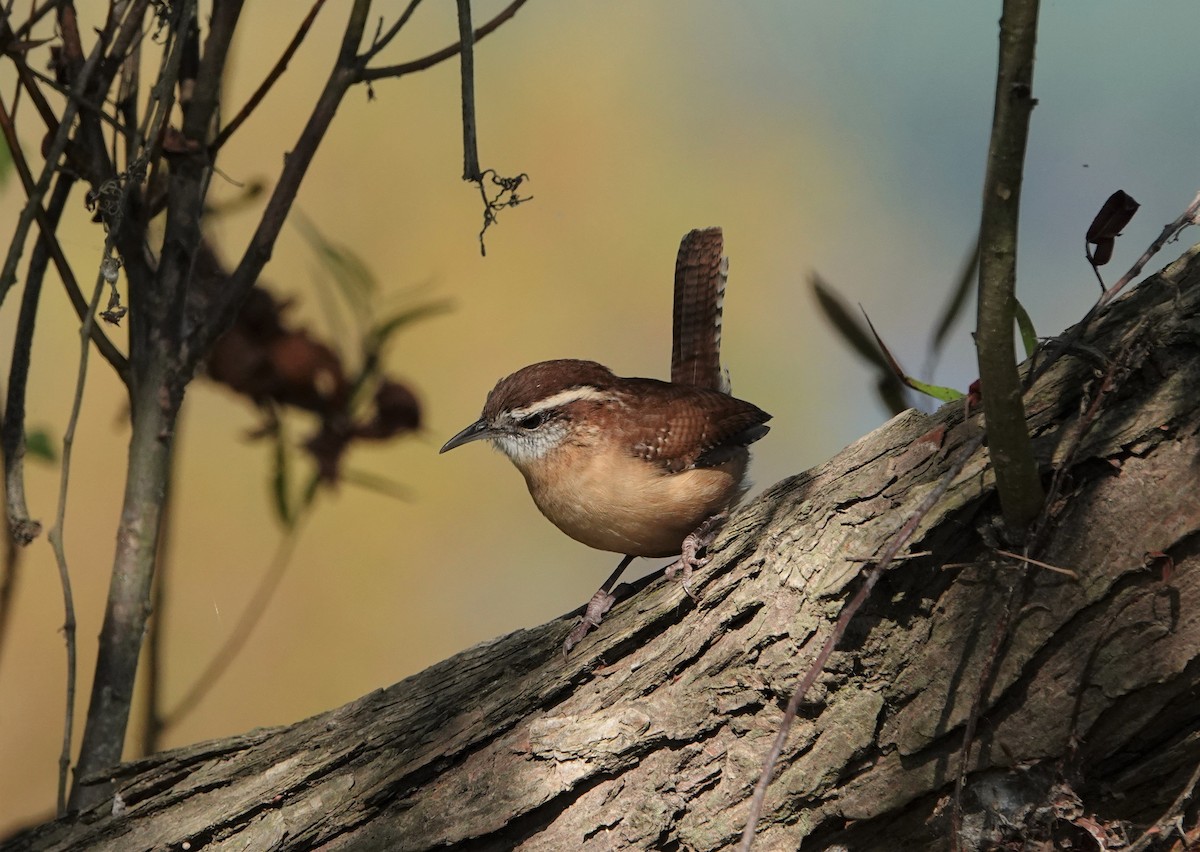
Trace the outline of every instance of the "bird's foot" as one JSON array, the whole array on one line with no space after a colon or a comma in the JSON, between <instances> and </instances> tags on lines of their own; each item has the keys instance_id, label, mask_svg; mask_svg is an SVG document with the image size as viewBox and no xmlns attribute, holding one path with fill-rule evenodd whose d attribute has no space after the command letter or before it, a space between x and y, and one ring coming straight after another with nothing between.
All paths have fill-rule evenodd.
<instances>
[{"instance_id":1,"label":"bird's foot","mask_svg":"<svg viewBox=\"0 0 1200 852\"><path fill-rule=\"evenodd\" d=\"M665 574L668 579L674 579L676 574L680 574L680 583L685 592L696 602L699 598L689 585L693 572L708 564L709 556L700 557L699 553L707 548L715 539L721 527L728 518L728 512L722 512L709 517L694 531L684 539L679 558L665 569Z\"/></svg>"},{"instance_id":2,"label":"bird's foot","mask_svg":"<svg viewBox=\"0 0 1200 852\"><path fill-rule=\"evenodd\" d=\"M611 608L617 598L602 587L592 597L586 607L584 615L568 635L563 644L563 650L564 656L568 655L572 648L576 645L593 629L599 626L603 617Z\"/></svg>"}]
</instances>

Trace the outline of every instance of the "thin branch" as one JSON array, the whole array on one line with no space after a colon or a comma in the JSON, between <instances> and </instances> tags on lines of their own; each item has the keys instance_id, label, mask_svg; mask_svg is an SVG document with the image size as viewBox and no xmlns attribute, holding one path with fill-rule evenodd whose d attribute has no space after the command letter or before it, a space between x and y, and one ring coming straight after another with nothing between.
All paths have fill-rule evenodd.
<instances>
[{"instance_id":1,"label":"thin branch","mask_svg":"<svg viewBox=\"0 0 1200 852\"><path fill-rule=\"evenodd\" d=\"M121 66L118 93L115 106L123 124L124 131L121 135L125 143L124 167L126 171L133 170L142 145L142 140L136 132L138 125L138 116L137 111L140 88L141 40L137 40L133 45ZM118 162L115 149L112 156L113 162ZM114 138L114 150L116 145L116 138Z\"/></svg>"},{"instance_id":2,"label":"thin branch","mask_svg":"<svg viewBox=\"0 0 1200 852\"><path fill-rule=\"evenodd\" d=\"M285 70L309 32L319 12L327 0L316 0L282 55L263 81L231 121L222 129L209 147L210 157L215 158L216 154L221 148L249 117L266 96Z\"/></svg>"},{"instance_id":3,"label":"thin branch","mask_svg":"<svg viewBox=\"0 0 1200 852\"><path fill-rule=\"evenodd\" d=\"M65 92L63 88L54 82L30 69L23 57L19 57L8 54L7 56L12 62L19 75L19 82L29 94L47 129L47 133L52 135L56 133L60 124L57 117L45 96L36 84L39 79L46 80L58 90Z\"/></svg>"},{"instance_id":4,"label":"thin branch","mask_svg":"<svg viewBox=\"0 0 1200 852\"><path fill-rule=\"evenodd\" d=\"M335 67L344 69L353 67L356 62L357 51L361 43L371 5L370 0L354 0L344 31L337 58L335 62Z\"/></svg>"},{"instance_id":5,"label":"thin branch","mask_svg":"<svg viewBox=\"0 0 1200 852\"><path fill-rule=\"evenodd\" d=\"M1198 193L1183 213L1173 221L1165 226L1160 234L1123 277L1102 294L1097 304L1101 306L1108 304L1134 279L1141 273L1146 263L1184 228L1197 223L1197 216L1200 212L1200 193Z\"/></svg>"},{"instance_id":6,"label":"thin branch","mask_svg":"<svg viewBox=\"0 0 1200 852\"><path fill-rule=\"evenodd\" d=\"M1074 570L1057 566L1028 556L1001 549L996 549L996 553L1000 555L1057 573L1070 577L1075 580L1079 580L1079 574ZM1061 469L1066 469L1064 465Z\"/></svg>"},{"instance_id":7,"label":"thin branch","mask_svg":"<svg viewBox=\"0 0 1200 852\"><path fill-rule=\"evenodd\" d=\"M90 328L106 283L102 273L97 280L90 306L80 330L81 351L71 412L63 440L58 501L55 524L47 535L56 559L62 590L65 614L63 630L67 654L66 703L62 745L59 761L58 790L58 816L64 815L67 807L67 784L71 760L75 700L77 653L75 638L76 626L72 591L64 544L65 516L73 443L83 399L90 347Z\"/></svg>"},{"instance_id":8,"label":"thin branch","mask_svg":"<svg viewBox=\"0 0 1200 852\"><path fill-rule=\"evenodd\" d=\"M950 487L970 459L982 446L985 435L981 434L965 444L936 486L924 497L901 528L894 534L875 565L864 569L862 585L848 604L844 607L825 642L792 694L754 790L746 823L738 847L739 852L748 852L752 849L757 825L762 813L767 790L804 696L823 670L826 662L841 639L852 619L866 601L882 575L892 563L928 514Z\"/></svg>"},{"instance_id":9,"label":"thin branch","mask_svg":"<svg viewBox=\"0 0 1200 852\"><path fill-rule=\"evenodd\" d=\"M464 162L463 180L467 181L482 182L478 157L474 86L474 39L472 30L470 0L457 0L457 9L461 51L461 97Z\"/></svg>"},{"instance_id":10,"label":"thin branch","mask_svg":"<svg viewBox=\"0 0 1200 852\"><path fill-rule=\"evenodd\" d=\"M458 44L416 62L384 69L365 68L365 58L356 56L370 4L364 0L357 0L351 11L344 33L338 59L299 138L288 156L258 225L242 258L230 276L223 303L218 307L216 319L199 332L199 338L188 347L194 358L199 358L232 323L241 304L272 254L275 242L294 201L300 185L346 91L354 84L390 76L396 76L430 66L457 54L460 48ZM484 37L513 16L526 0L516 1L475 32L476 41Z\"/></svg>"},{"instance_id":11,"label":"thin branch","mask_svg":"<svg viewBox=\"0 0 1200 852\"><path fill-rule=\"evenodd\" d=\"M11 32L11 41L18 42L26 38L37 23L50 12L64 4L65 0L48 0L43 5L33 10L28 17L17 30ZM4 41L0 43L3 50L7 50L10 42ZM6 25L0 32L0 38L4 31L8 30Z\"/></svg>"},{"instance_id":12,"label":"thin branch","mask_svg":"<svg viewBox=\"0 0 1200 852\"><path fill-rule=\"evenodd\" d=\"M462 50L462 43L458 42L441 50L418 59L402 64L372 68L362 67L358 75L359 80L369 82L385 78L397 78L408 74L425 70L457 55ZM474 41L478 42L514 16L528 0L515 0L488 22L474 31Z\"/></svg>"},{"instance_id":13,"label":"thin branch","mask_svg":"<svg viewBox=\"0 0 1200 852\"><path fill-rule=\"evenodd\" d=\"M203 56L192 93L191 102L185 110L182 131L185 139L206 142L211 122L220 99L221 81L226 65L226 59L243 5L243 0L225 0L214 5L208 35L204 44Z\"/></svg>"},{"instance_id":14,"label":"thin branch","mask_svg":"<svg viewBox=\"0 0 1200 852\"><path fill-rule=\"evenodd\" d=\"M82 324L87 314L87 303L56 236L57 222L51 220L38 204L34 210L34 216L39 226L40 235L47 240L47 248L73 307ZM8 144L13 163L28 194L34 190L31 173L16 136L16 132L9 113L0 97L0 128ZM91 332L93 342L106 360L114 369L123 382L127 382L128 370L127 360L100 328L93 324Z\"/></svg>"},{"instance_id":15,"label":"thin branch","mask_svg":"<svg viewBox=\"0 0 1200 852\"><path fill-rule=\"evenodd\" d=\"M133 44L141 37L142 17L150 0L121 0L111 3L103 34L98 44L110 52L101 59L94 79L89 81L84 91L96 93L97 99L109 90ZM76 150L72 163L95 187L114 177L115 167L107 152L99 121L110 121L119 132L124 132L124 127L104 113L100 103L85 102L72 90L67 96L69 104L76 104L79 112L79 125L75 134ZM64 66L73 83L77 83L80 70L83 66L82 48L74 6L66 3L60 11L59 22L62 38ZM48 85L57 85L52 81L46 80Z\"/></svg>"},{"instance_id":16,"label":"thin branch","mask_svg":"<svg viewBox=\"0 0 1200 852\"><path fill-rule=\"evenodd\" d=\"M20 578L22 557L24 550L11 535L4 535L2 544L3 552L1 557L3 561L0 565L0 662L2 659L10 624L12 605Z\"/></svg>"},{"instance_id":17,"label":"thin branch","mask_svg":"<svg viewBox=\"0 0 1200 852\"><path fill-rule=\"evenodd\" d=\"M377 34L370 47L359 60L364 64L372 59L391 42L407 23L422 0L410 0L409 4L404 11L388 30L381 34Z\"/></svg>"},{"instance_id":18,"label":"thin branch","mask_svg":"<svg viewBox=\"0 0 1200 852\"><path fill-rule=\"evenodd\" d=\"M23 78L27 77L31 80L39 82L66 98L72 97L70 87L65 86L35 68L14 61L14 65ZM96 105L89 102L79 103L79 111L81 115L93 116L117 132L124 134L129 131L121 120L107 113ZM54 132L58 125L58 121L55 117L53 127L50 132Z\"/></svg>"},{"instance_id":19,"label":"thin branch","mask_svg":"<svg viewBox=\"0 0 1200 852\"><path fill-rule=\"evenodd\" d=\"M0 272L0 306L16 279L16 270L30 227L41 210L41 200L49 188L50 181L58 168L58 162L67 146L71 129L89 80L104 52L110 34L106 31L97 41L81 70L71 89L71 95L64 106L58 129L46 151L42 173L27 194L27 201L14 228L6 258Z\"/></svg>"},{"instance_id":20,"label":"thin branch","mask_svg":"<svg viewBox=\"0 0 1200 852\"><path fill-rule=\"evenodd\" d=\"M271 256L276 241L305 175L345 93L357 81L353 68L335 65L295 145L289 153L257 227L244 254L229 278L212 322L197 330L199 338L189 349L193 360L199 360L212 344L232 323L241 304ZM354 33L360 22L351 17L342 44L356 43Z\"/></svg>"},{"instance_id":21,"label":"thin branch","mask_svg":"<svg viewBox=\"0 0 1200 852\"><path fill-rule=\"evenodd\" d=\"M978 315L976 342L988 443L1002 511L1010 533L1019 538L1040 512L1044 497L1026 423L1013 337L1016 302L1015 292L1020 196L1030 115L1036 102L1031 95L1039 0L1005 0L1000 25L1000 54L993 123L983 197L980 236Z\"/></svg>"},{"instance_id":22,"label":"thin branch","mask_svg":"<svg viewBox=\"0 0 1200 852\"><path fill-rule=\"evenodd\" d=\"M0 429L0 445L4 461L6 512L9 534L6 539L24 547L41 532L41 524L30 517L25 495L24 462L26 439L26 393L34 332L47 263L47 240L44 234L39 237L30 260L13 340L4 422ZM71 190L73 180L64 174L59 176L51 196L48 217L55 226L60 218Z\"/></svg>"}]
</instances>

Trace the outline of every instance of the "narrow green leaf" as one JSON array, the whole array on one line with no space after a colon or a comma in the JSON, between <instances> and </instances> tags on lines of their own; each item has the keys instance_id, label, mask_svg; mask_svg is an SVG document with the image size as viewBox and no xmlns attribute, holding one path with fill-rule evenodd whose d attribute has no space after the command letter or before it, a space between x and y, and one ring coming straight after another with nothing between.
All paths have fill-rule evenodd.
<instances>
[{"instance_id":1,"label":"narrow green leaf","mask_svg":"<svg viewBox=\"0 0 1200 852\"><path fill-rule=\"evenodd\" d=\"M322 481L321 477L318 473L314 473L310 478L301 496L300 503L302 510L307 511L314 503Z\"/></svg>"},{"instance_id":2,"label":"narrow green leaf","mask_svg":"<svg viewBox=\"0 0 1200 852\"><path fill-rule=\"evenodd\" d=\"M26 456L52 463L58 461L58 454L47 430L43 429L36 429L26 433L25 444Z\"/></svg>"},{"instance_id":3,"label":"narrow green leaf","mask_svg":"<svg viewBox=\"0 0 1200 852\"><path fill-rule=\"evenodd\" d=\"M964 394L954 389L925 383L913 378L906 373L891 353L875 329L864 309L863 315L881 351L894 375L905 385L911 388L941 401L947 402L962 398Z\"/></svg>"},{"instance_id":4,"label":"narrow green leaf","mask_svg":"<svg viewBox=\"0 0 1200 852\"><path fill-rule=\"evenodd\" d=\"M925 383L907 376L903 378L907 385L917 391L944 402L950 402L964 398L964 394L956 389L948 387L934 385Z\"/></svg>"},{"instance_id":5,"label":"narrow green leaf","mask_svg":"<svg viewBox=\"0 0 1200 852\"><path fill-rule=\"evenodd\" d=\"M1032 357L1037 346L1038 340L1033 324L1027 312L1019 301L1015 300L1015 317L1027 358Z\"/></svg>"},{"instance_id":6,"label":"narrow green leaf","mask_svg":"<svg viewBox=\"0 0 1200 852\"><path fill-rule=\"evenodd\" d=\"M0 187L4 186L8 181L8 179L13 169L13 161L10 149L7 144L0 143Z\"/></svg>"},{"instance_id":7,"label":"narrow green leaf","mask_svg":"<svg viewBox=\"0 0 1200 852\"><path fill-rule=\"evenodd\" d=\"M376 349L383 345L392 334L415 321L450 311L453 307L452 301L447 299L424 303L401 311L385 319L373 326L369 335L369 348Z\"/></svg>"},{"instance_id":8,"label":"narrow green leaf","mask_svg":"<svg viewBox=\"0 0 1200 852\"><path fill-rule=\"evenodd\" d=\"M289 503L290 460L284 431L281 425L277 425L273 431L274 447L273 459L274 465L272 480L272 495L274 499L274 507L281 524L290 531L295 525L295 516Z\"/></svg>"},{"instance_id":9,"label":"narrow green leaf","mask_svg":"<svg viewBox=\"0 0 1200 852\"><path fill-rule=\"evenodd\" d=\"M329 241L308 218L293 209L296 226L338 288L351 311L362 320L369 319L372 309L372 301L378 289L377 279L367 263L349 247Z\"/></svg>"}]
</instances>

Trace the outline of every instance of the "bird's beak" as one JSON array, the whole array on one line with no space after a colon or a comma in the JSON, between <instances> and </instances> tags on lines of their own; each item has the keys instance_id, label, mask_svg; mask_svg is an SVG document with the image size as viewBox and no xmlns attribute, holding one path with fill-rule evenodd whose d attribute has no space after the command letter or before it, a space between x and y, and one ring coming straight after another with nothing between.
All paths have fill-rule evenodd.
<instances>
[{"instance_id":1,"label":"bird's beak","mask_svg":"<svg viewBox=\"0 0 1200 852\"><path fill-rule=\"evenodd\" d=\"M473 441L493 437L493 432L489 427L487 422L481 418L456 434L440 449L439 453L443 453Z\"/></svg>"}]
</instances>

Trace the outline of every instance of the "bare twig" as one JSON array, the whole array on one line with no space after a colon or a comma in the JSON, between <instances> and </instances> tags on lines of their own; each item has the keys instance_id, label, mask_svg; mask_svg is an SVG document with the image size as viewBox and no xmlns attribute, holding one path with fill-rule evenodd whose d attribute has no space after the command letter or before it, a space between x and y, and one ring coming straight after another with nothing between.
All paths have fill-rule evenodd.
<instances>
[{"instance_id":1,"label":"bare twig","mask_svg":"<svg viewBox=\"0 0 1200 852\"><path fill-rule=\"evenodd\" d=\"M757 825L762 813L767 789L804 696L820 674L853 617L866 601L881 576L894 560L928 514L949 488L967 462L982 445L985 436L981 434L966 444L936 486L921 501L901 528L894 534L881 554L877 563L864 569L862 585L848 604L844 607L825 642L792 694L754 790L746 823L738 846L739 852L748 852L752 849Z\"/></svg>"},{"instance_id":2,"label":"bare twig","mask_svg":"<svg viewBox=\"0 0 1200 852\"><path fill-rule=\"evenodd\" d=\"M35 68L30 67L24 63L18 63L14 58L14 64L18 70L26 90L32 92L36 90L29 85L36 81L66 98L72 98L71 88L63 85ZM94 103L83 102L79 104L79 115L92 116L108 126L116 132L123 134L127 133L127 126L118 118L109 114ZM53 129L58 127L58 119L54 118Z\"/></svg>"},{"instance_id":3,"label":"bare twig","mask_svg":"<svg viewBox=\"0 0 1200 852\"><path fill-rule=\"evenodd\" d=\"M474 38L471 20L470 0L457 0L457 12L461 50L460 62L461 96L464 163L463 179L467 181L482 182L478 156L474 88Z\"/></svg>"},{"instance_id":4,"label":"bare twig","mask_svg":"<svg viewBox=\"0 0 1200 852\"><path fill-rule=\"evenodd\" d=\"M243 301L269 259L276 241L293 203L301 183L346 91L360 79L356 51L361 39L370 5L366 0L356 0L344 31L338 59L296 143L290 151L257 227L243 256L230 276L221 303L215 306L215 319L197 332L199 337L190 347L193 359L198 360L210 349L212 344L232 323Z\"/></svg>"},{"instance_id":5,"label":"bare twig","mask_svg":"<svg viewBox=\"0 0 1200 852\"><path fill-rule=\"evenodd\" d=\"M207 141L211 122L220 98L221 82L226 66L226 59L243 4L243 0L225 0L214 5L200 67L196 79L191 101L186 110L182 130L184 137L189 140Z\"/></svg>"},{"instance_id":6,"label":"bare twig","mask_svg":"<svg viewBox=\"0 0 1200 852\"><path fill-rule=\"evenodd\" d=\"M462 48L462 43L458 42L424 57L401 64L371 68L362 67L359 76L360 80L368 82L385 78L397 78L408 74L425 70L457 55ZM488 22L474 31L474 41L478 42L514 16L527 0L515 0ZM369 53L363 59L369 59L375 54Z\"/></svg>"},{"instance_id":7,"label":"bare twig","mask_svg":"<svg viewBox=\"0 0 1200 852\"><path fill-rule=\"evenodd\" d=\"M1026 555L1019 554L1002 549L997 549L995 552L1000 555L1057 573L1070 577L1076 580L1080 579L1078 573L1071 569L1060 567L1031 557Z\"/></svg>"},{"instance_id":8,"label":"bare twig","mask_svg":"<svg viewBox=\"0 0 1200 852\"><path fill-rule=\"evenodd\" d=\"M989 449L997 482L997 490L1008 531L1020 537L1042 509L1044 498L1025 418L1013 339L1016 302L1015 291L1020 194L1030 115L1036 102L1031 95L1039 0L1005 0L1000 25L1000 53L993 122L981 216L978 311L976 342Z\"/></svg>"},{"instance_id":9,"label":"bare twig","mask_svg":"<svg viewBox=\"0 0 1200 852\"><path fill-rule=\"evenodd\" d=\"M82 324L87 314L87 305L75 277L55 234L57 225L38 204L33 213L39 227L40 236L46 240L46 248L55 265L71 303ZM0 129L8 143L14 166L28 194L34 190L31 173L17 139L14 125L2 99L0 99ZM93 325L91 333L93 342L123 381L127 381L127 360L100 328Z\"/></svg>"},{"instance_id":10,"label":"bare twig","mask_svg":"<svg viewBox=\"0 0 1200 852\"><path fill-rule=\"evenodd\" d=\"M37 215L41 212L41 200L49 188L50 181L58 168L58 162L66 148L72 126L89 79L104 53L106 45L111 33L106 31L96 42L71 90L71 95L64 106L58 129L46 151L42 173L27 194L27 201L18 218L3 266L0 270L0 305L16 280L16 267L22 253L28 232Z\"/></svg>"},{"instance_id":11,"label":"bare twig","mask_svg":"<svg viewBox=\"0 0 1200 852\"><path fill-rule=\"evenodd\" d=\"M62 4L65 0L48 0L40 6L34 9L22 24L14 31L9 31L7 26L0 27L0 50L7 50L11 42L19 42L28 36L32 29L42 18ZM2 37L11 32L11 41Z\"/></svg>"},{"instance_id":12,"label":"bare twig","mask_svg":"<svg viewBox=\"0 0 1200 852\"><path fill-rule=\"evenodd\" d=\"M1141 255L1128 272L1101 296L1097 304L1101 306L1108 304L1135 278L1141 273L1146 263L1170 240L1186 227L1195 224L1200 208L1200 193L1197 194L1187 208L1174 220L1166 225L1148 249Z\"/></svg>"},{"instance_id":13,"label":"bare twig","mask_svg":"<svg viewBox=\"0 0 1200 852\"><path fill-rule=\"evenodd\" d=\"M24 551L10 535L4 535L3 539L0 569L0 662L2 660L10 623L10 615L12 611L12 604L20 578L22 557Z\"/></svg>"},{"instance_id":14,"label":"bare twig","mask_svg":"<svg viewBox=\"0 0 1200 852\"><path fill-rule=\"evenodd\" d=\"M59 491L55 523L48 535L56 559L62 590L65 614L63 629L67 655L66 703L62 745L59 761L58 790L58 815L64 815L67 805L67 784L71 760L75 698L77 655L75 636L76 626L72 591L64 544L65 516L73 443L83 399L90 347L90 328L106 282L101 274L97 279L88 313L80 329L81 351L71 412L63 438Z\"/></svg>"},{"instance_id":15,"label":"bare twig","mask_svg":"<svg viewBox=\"0 0 1200 852\"><path fill-rule=\"evenodd\" d=\"M411 3L400 20L362 56L357 55L370 5L364 0L358 0L352 8L344 33L337 61L297 142L291 149L258 225L243 256L231 275L223 303L217 307L217 319L198 332L201 337L188 348L198 359L232 323L238 309L269 259L275 242L294 201L300 185L345 93L354 84L389 77L396 77L430 67L457 54L461 47L459 43L411 63L372 69L365 64L399 28L415 8L416 2ZM512 17L527 0L515 1L475 32L476 41L486 36Z\"/></svg>"},{"instance_id":16,"label":"bare twig","mask_svg":"<svg viewBox=\"0 0 1200 852\"><path fill-rule=\"evenodd\" d=\"M380 52L391 42L407 23L422 0L411 0L405 10L386 32L376 35L371 45L360 58L363 63L368 62Z\"/></svg>"},{"instance_id":17,"label":"bare twig","mask_svg":"<svg viewBox=\"0 0 1200 852\"><path fill-rule=\"evenodd\" d=\"M44 77L31 70L23 56L8 56L18 73L18 82L29 94L34 106L46 126L47 133L52 135L57 132L59 125L58 119L45 96L37 84L39 77ZM56 90L63 87L55 85Z\"/></svg>"},{"instance_id":18,"label":"bare twig","mask_svg":"<svg viewBox=\"0 0 1200 852\"><path fill-rule=\"evenodd\" d=\"M118 162L116 147L118 136L124 140L124 167L126 171L132 170L142 151L143 140L136 132L138 125L137 111L140 88L141 40L137 40L133 45L121 65L119 86L115 106L123 124L124 133L114 134L112 159L114 163Z\"/></svg>"},{"instance_id":19,"label":"bare twig","mask_svg":"<svg viewBox=\"0 0 1200 852\"><path fill-rule=\"evenodd\" d=\"M307 15L298 28L292 39L277 62L260 85L230 122L222 128L209 147L210 155L215 158L217 152L251 115L283 73L304 40L326 0L316 0Z\"/></svg>"},{"instance_id":20,"label":"bare twig","mask_svg":"<svg viewBox=\"0 0 1200 852\"><path fill-rule=\"evenodd\" d=\"M33 338L41 291L47 264L49 240L44 231L40 236L30 260L13 341L4 422L0 429L0 446L4 460L6 513L9 534L6 539L22 546L29 543L40 533L41 525L30 517L25 495L24 473L26 392ZM52 227L56 226L71 190L72 179L61 174L52 193L47 217Z\"/></svg>"}]
</instances>

